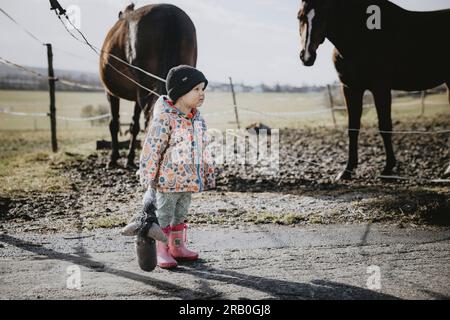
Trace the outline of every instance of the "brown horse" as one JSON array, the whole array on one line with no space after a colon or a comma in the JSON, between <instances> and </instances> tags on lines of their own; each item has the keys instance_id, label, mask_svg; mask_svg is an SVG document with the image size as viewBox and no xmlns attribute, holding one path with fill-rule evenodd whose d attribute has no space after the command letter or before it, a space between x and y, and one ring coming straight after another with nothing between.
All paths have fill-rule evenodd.
<instances>
[{"instance_id":1,"label":"brown horse","mask_svg":"<svg viewBox=\"0 0 450 320\"><path fill-rule=\"evenodd\" d=\"M349 154L345 170L338 175L337 179L351 179L352 174L358 163L358 137L362 112L364 90L370 90L374 97L379 123L379 127L386 151L386 165L381 175L392 175L396 162L391 140L392 123L391 116L391 89L407 91L417 91L429 89L445 83L450 88L450 48L448 44L450 25L450 10L427 12L414 12L405 10L387 0L303 0L301 9L298 14L302 44L300 58L305 66L311 66L315 63L317 47L327 38L334 44L335 48L333 56L334 64L343 87L348 112L349 140Z\"/></svg>"},{"instance_id":2,"label":"brown horse","mask_svg":"<svg viewBox=\"0 0 450 320\"><path fill-rule=\"evenodd\" d=\"M166 94L165 83L123 63L112 56L113 55L133 65L164 79L171 68L181 64L196 66L197 58L197 42L195 26L187 14L176 6L165 4L158 4L148 5L134 10L134 4L130 4L124 11L119 13L119 19L108 33L104 42L100 60L100 73L101 79L107 91L107 96L110 104L112 119L109 125L112 139L112 151L109 166L115 166L119 157L118 139L119 123L119 104L120 98L135 102L134 112L130 129L131 137L128 156L127 167L136 168L134 161L135 157L136 138L140 130L139 122L141 111L144 111L145 119L145 128L147 128L152 112L153 106L158 96L139 86L135 82L159 94Z\"/></svg>"}]
</instances>

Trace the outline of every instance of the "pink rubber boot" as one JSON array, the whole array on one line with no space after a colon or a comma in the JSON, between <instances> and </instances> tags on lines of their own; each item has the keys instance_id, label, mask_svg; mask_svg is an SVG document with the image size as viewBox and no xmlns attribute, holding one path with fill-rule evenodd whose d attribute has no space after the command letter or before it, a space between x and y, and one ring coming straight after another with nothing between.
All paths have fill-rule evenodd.
<instances>
[{"instance_id":1,"label":"pink rubber boot","mask_svg":"<svg viewBox=\"0 0 450 320\"><path fill-rule=\"evenodd\" d=\"M169 247L167 243L161 241L157 241L157 265L161 268L168 269L177 267L177 263L175 259L170 255L169 251ZM168 237L172 228L169 226L167 227L163 229L164 234Z\"/></svg>"},{"instance_id":2,"label":"pink rubber boot","mask_svg":"<svg viewBox=\"0 0 450 320\"><path fill-rule=\"evenodd\" d=\"M169 252L172 257L176 259L183 260L197 260L199 254L186 248L186 244L187 238L186 236L187 232L187 225L183 223L178 225L171 227L171 231L169 235Z\"/></svg>"}]
</instances>

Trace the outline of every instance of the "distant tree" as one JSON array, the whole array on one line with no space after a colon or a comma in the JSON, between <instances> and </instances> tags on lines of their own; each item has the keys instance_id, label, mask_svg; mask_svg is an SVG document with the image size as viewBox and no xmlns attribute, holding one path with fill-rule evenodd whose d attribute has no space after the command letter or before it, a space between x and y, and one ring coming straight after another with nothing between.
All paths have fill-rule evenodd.
<instances>
[{"instance_id":1,"label":"distant tree","mask_svg":"<svg viewBox=\"0 0 450 320\"><path fill-rule=\"evenodd\" d=\"M275 87L274 91L278 93L282 92L282 89L279 83L278 82L275 86Z\"/></svg>"}]
</instances>

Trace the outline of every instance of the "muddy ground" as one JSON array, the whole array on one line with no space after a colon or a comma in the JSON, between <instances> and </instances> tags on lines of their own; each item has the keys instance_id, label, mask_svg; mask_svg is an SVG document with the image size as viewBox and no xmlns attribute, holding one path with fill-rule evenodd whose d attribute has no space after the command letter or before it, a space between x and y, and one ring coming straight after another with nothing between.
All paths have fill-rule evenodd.
<instances>
[{"instance_id":1,"label":"muddy ground","mask_svg":"<svg viewBox=\"0 0 450 320\"><path fill-rule=\"evenodd\" d=\"M133 298L168 299L449 299L450 295L450 227L450 187L449 183L432 181L440 177L450 160L449 135L395 135L393 140L400 165L398 174L409 180L380 180L377 176L383 167L384 155L381 139L375 132L376 128L370 127L360 135L360 166L352 182L334 182L333 179L345 164L347 145L344 130L325 128L297 130L282 130L280 138L280 172L276 175L264 175L265 166L219 166L217 174L217 190L194 195L189 217L189 238L191 248L200 251L200 261L184 264L172 272L158 268L149 274L139 270L134 254L133 239L121 236L118 231L140 207L142 193L135 171L124 168L126 152L122 152L121 168L107 169L108 152L96 152L87 156L68 152L65 161L54 162L50 159L39 159L49 163L53 172L67 178L69 191L38 192L0 197L0 299L74 299L128 299ZM396 130L441 130L450 127L450 119L442 118L436 120L420 121L421 125L396 123ZM74 266L80 268L81 290L67 288L68 269ZM377 290L368 285L372 266L379 268L382 286Z\"/></svg>"},{"instance_id":2,"label":"muddy ground","mask_svg":"<svg viewBox=\"0 0 450 320\"><path fill-rule=\"evenodd\" d=\"M290 225L374 222L390 223L400 226L450 226L450 184L443 182L432 182L443 174L450 160L449 134L394 135L393 139L399 166L396 173L409 180L382 180L378 176L384 165L384 151L381 138L376 131L376 127L365 127L360 136L360 165L352 182L333 182L334 178L345 165L347 144L345 129L321 128L294 130L281 130L279 172L274 175L262 174L267 171L263 163L256 166L220 165L217 171L217 190L195 195L189 218L190 223L228 225L262 223L272 223ZM6 232L15 231L51 232L120 227L139 209L142 193L135 171L124 168L126 151L122 151L121 168L107 169L108 153L101 151L85 156L69 153L65 162L49 163L53 170L68 179L70 192L33 193L0 198L1 221L0 230ZM395 123L395 130L437 131L447 129L450 125L450 119L438 118L405 123Z\"/></svg>"}]
</instances>

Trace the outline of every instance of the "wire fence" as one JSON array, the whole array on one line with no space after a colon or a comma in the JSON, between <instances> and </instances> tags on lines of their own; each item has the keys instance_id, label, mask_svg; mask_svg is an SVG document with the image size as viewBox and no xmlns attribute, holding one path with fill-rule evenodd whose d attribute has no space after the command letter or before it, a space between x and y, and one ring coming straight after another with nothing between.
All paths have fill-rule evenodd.
<instances>
[{"instance_id":1,"label":"wire fence","mask_svg":"<svg viewBox=\"0 0 450 320\"><path fill-rule=\"evenodd\" d=\"M327 85L325 92L322 92L324 104L318 107L302 106L305 111L284 111L283 107L274 102L277 112L242 106L236 99L232 82L230 77L231 91L233 95L234 106L220 108L224 111L205 112L205 117L217 118L222 121L228 118L227 124L242 127L238 115L242 114L242 121L247 121L244 126L250 121L267 122L288 125L299 120L306 121L319 117L332 120L336 128L338 115L347 113L340 85ZM87 38L71 21L62 7L58 8L52 8L66 30L75 40L87 46L102 59L106 59L105 56L136 70L158 81L165 82L165 79L131 64L108 52L102 50L92 44ZM104 90L99 86L91 85L59 77L50 77L24 66L0 57L0 62L11 67L18 69L31 76L47 80L57 81L65 85L83 89L98 90ZM78 117L58 114L55 118L69 122L90 122L110 119L110 113L105 113ZM0 104L0 113L10 116L29 117L43 117L50 116L50 113L36 112L25 112L3 108ZM35 41L42 45L47 44L22 25L8 13L0 7L0 12L26 33ZM417 96L417 101L405 105L413 108L420 107L420 115L424 115L426 92L407 94ZM445 134L450 130L422 131L410 130L412 131L378 131L382 133L405 134ZM153 94L160 96L155 91L142 85L137 81L122 73L108 61L107 62L110 66L125 78L131 81L141 88ZM374 103L371 95L365 94L363 110L374 109ZM405 97L405 93L393 92L395 108L400 108L395 99ZM431 102L426 106L437 106L441 103ZM77 34L68 29L69 24ZM349 129L349 131L361 131L361 129ZM58 49L62 52L70 53L64 50ZM36 121L33 126L36 128ZM233 123L233 113L235 119Z\"/></svg>"},{"instance_id":2,"label":"wire fence","mask_svg":"<svg viewBox=\"0 0 450 320\"><path fill-rule=\"evenodd\" d=\"M246 118L259 121L269 121L273 123L274 118L280 121L292 122L299 118L303 120L307 117L313 117L330 115L335 127L336 125L336 114L346 110L343 97L340 93L340 86L336 85L328 85L326 95L328 94L328 107L323 106L314 110L302 111L263 111L252 108L246 107L236 104L236 100L234 96L234 90L232 87L235 112L236 119L238 119L238 114L248 115L242 119ZM87 46L97 55L104 59L104 55L118 62L123 64L159 81L165 82L165 79L162 78L128 62L108 52L103 51L91 43L87 38L72 22L66 14L64 9L56 2L57 6L52 5L52 9L54 10L57 17L71 37L77 41ZM12 62L0 57L0 62L23 71L33 76L49 80L54 80L69 86L85 89L98 90L102 90L102 87L90 85L59 77L49 77L24 66ZM100 120L110 118L108 113L89 116L77 117L62 115L56 117L61 120L78 122ZM3 9L0 8L0 12L25 32L35 41L42 45L47 45L40 38L22 25L8 13ZM153 94L160 95L153 90L144 86L135 80L126 75L121 72L107 61L110 66L120 74L137 85L139 87ZM219 117L227 115L232 115L232 109L222 108L226 111L205 112L205 116L212 117ZM42 117L44 113L30 113L10 111L6 112L1 113L13 116L37 116ZM369 94L364 97L364 109L373 108L373 100ZM425 94L422 93L421 100L421 114L423 115L425 108ZM240 128L239 120L234 123ZM68 29L69 24L75 32ZM67 51L59 49L62 53ZM227 122L232 125L232 120ZM283 109L277 106L277 110Z\"/></svg>"},{"instance_id":3,"label":"wire fence","mask_svg":"<svg viewBox=\"0 0 450 320\"><path fill-rule=\"evenodd\" d=\"M346 116L346 109L344 99L339 85L328 85L324 91L317 93L317 98L322 94L323 103L315 103L315 106L305 106L303 103L301 111L292 111L292 108L284 108L282 103L273 101L272 108L253 106L246 102L242 103L236 99L235 91L230 77L233 106L229 105L223 101L219 102L224 108L210 108L214 111L204 111L205 117L239 128L244 127L253 121L270 123L276 126L281 124L288 125L294 122L311 122L320 118L322 122L327 121L335 127L337 127L340 115ZM140 88L152 94L160 96L156 91L143 85L134 79L121 72L116 66L110 62L114 61L134 69L157 81L166 82L166 80L126 61L108 52L103 51L92 44L87 38L71 21L64 10L56 9L55 13L70 36L79 42L87 46L108 65L119 74ZM32 118L34 130L38 129L36 118L53 118L64 122L68 128L68 123L72 123L72 126L79 127L81 123L88 123L92 126L96 123L101 123L109 120L112 116L106 111L98 114L89 114L79 107L80 116L67 115L63 114L63 108L58 108L58 115L52 114L52 107L49 112L26 112L17 110L13 107L5 107L0 105L0 114L4 117ZM19 64L0 57L0 63L18 69L32 77L60 83L69 86L87 90L103 90L102 87L79 82L56 76L48 76ZM427 92L412 93L413 101L405 102L405 98L411 98L411 94L393 92L395 110L406 107L419 109L422 116L425 112L425 106L440 106L440 102L426 102ZM378 131L379 133L400 134L445 135L450 134L450 129L441 129L431 130ZM0 12L31 37L35 41L41 45L49 46L21 24L3 9L0 7ZM374 102L371 95L365 95L363 110L374 109ZM86 59L55 47L57 51L82 59ZM411 177L385 177L387 178L409 180ZM346 129L350 131L361 131L366 129ZM309 161L310 165L319 166L319 164ZM130 114L122 113L120 114L129 118ZM51 128L47 120L46 130ZM72 27L76 34L69 29L68 24ZM91 113L94 108L89 108Z\"/></svg>"},{"instance_id":4,"label":"wire fence","mask_svg":"<svg viewBox=\"0 0 450 320\"><path fill-rule=\"evenodd\" d=\"M242 127L262 123L274 128L295 128L324 126L338 128L344 131L348 124L347 107L340 105L327 105L323 103L329 94L325 91L305 94L276 93L256 95L252 93L242 93L237 95L237 109ZM416 98L414 94L393 98L392 112L394 121L409 119L416 121L421 116L450 113L446 94L438 92L428 95L424 102L420 97ZM232 104L227 106L223 109L227 112L206 112L202 113L217 127L220 122L227 123L228 127L237 127ZM363 108L363 126L368 123L373 124L378 122L376 109L374 104L367 100ZM409 130L411 131L392 131L388 133L416 134L421 133L427 133L427 131ZM437 134L448 133L440 128L434 132L428 134ZM339 93L333 95L339 99L343 99L339 90L335 90ZM426 106L424 111L422 105ZM254 103L253 100L260 100ZM300 111L290 111L296 109Z\"/></svg>"},{"instance_id":5,"label":"wire fence","mask_svg":"<svg viewBox=\"0 0 450 320\"><path fill-rule=\"evenodd\" d=\"M301 94L283 93L266 95L262 92L261 99L265 99L263 109L276 109L280 111L263 111L256 106L252 107L241 106L249 103L248 99L242 103L238 100L235 107L224 101L216 102L224 107L211 106L211 110L219 109L224 111L211 111L207 106L202 114L214 123L214 127L231 128L236 125L234 108L240 114L243 127L255 122L265 122L273 126L292 127L297 123L302 124L306 122L323 124L336 126L336 116L346 120L346 107L342 105L325 105L327 95L332 95L334 103L344 102L339 85L329 85L327 90L315 93L315 98L308 102L304 102L298 107L307 111L285 111L284 104L293 97L301 96ZM399 99L394 93L394 106L393 110L401 112L402 108L413 110L415 115L423 115L422 108L424 104L428 107L444 106L447 101L437 102L424 102L423 98L414 93L407 96L401 94ZM29 68L0 57L0 62L13 68L19 69L30 76L48 80L52 79L70 86L86 89L104 90L102 87L89 85L58 77L50 77ZM85 106L79 105L78 108L80 116L74 116L72 109L70 115L64 114L63 106L58 109L57 119L77 123L69 126L75 128L82 122L89 122L92 127L93 121L110 119L110 113L104 109L103 113L87 115L82 113ZM0 100L0 113L9 116L32 117L43 117L50 115L45 112L30 112L18 111L14 108L2 105ZM439 130L435 132L413 131L392 131L388 133L417 134L439 134L448 133L448 130ZM365 98L364 110L375 109L373 101ZM37 129L36 122L29 122L27 129ZM128 122L131 121L131 113L123 113ZM246 97L247 93L237 93L238 98ZM39 129L49 129L48 125L39 125ZM282 96L287 101L277 102ZM223 123L217 126L217 120ZM251 93L252 98L255 98L255 94ZM228 99L223 94L223 100ZM344 121L341 125L347 125Z\"/></svg>"}]
</instances>

